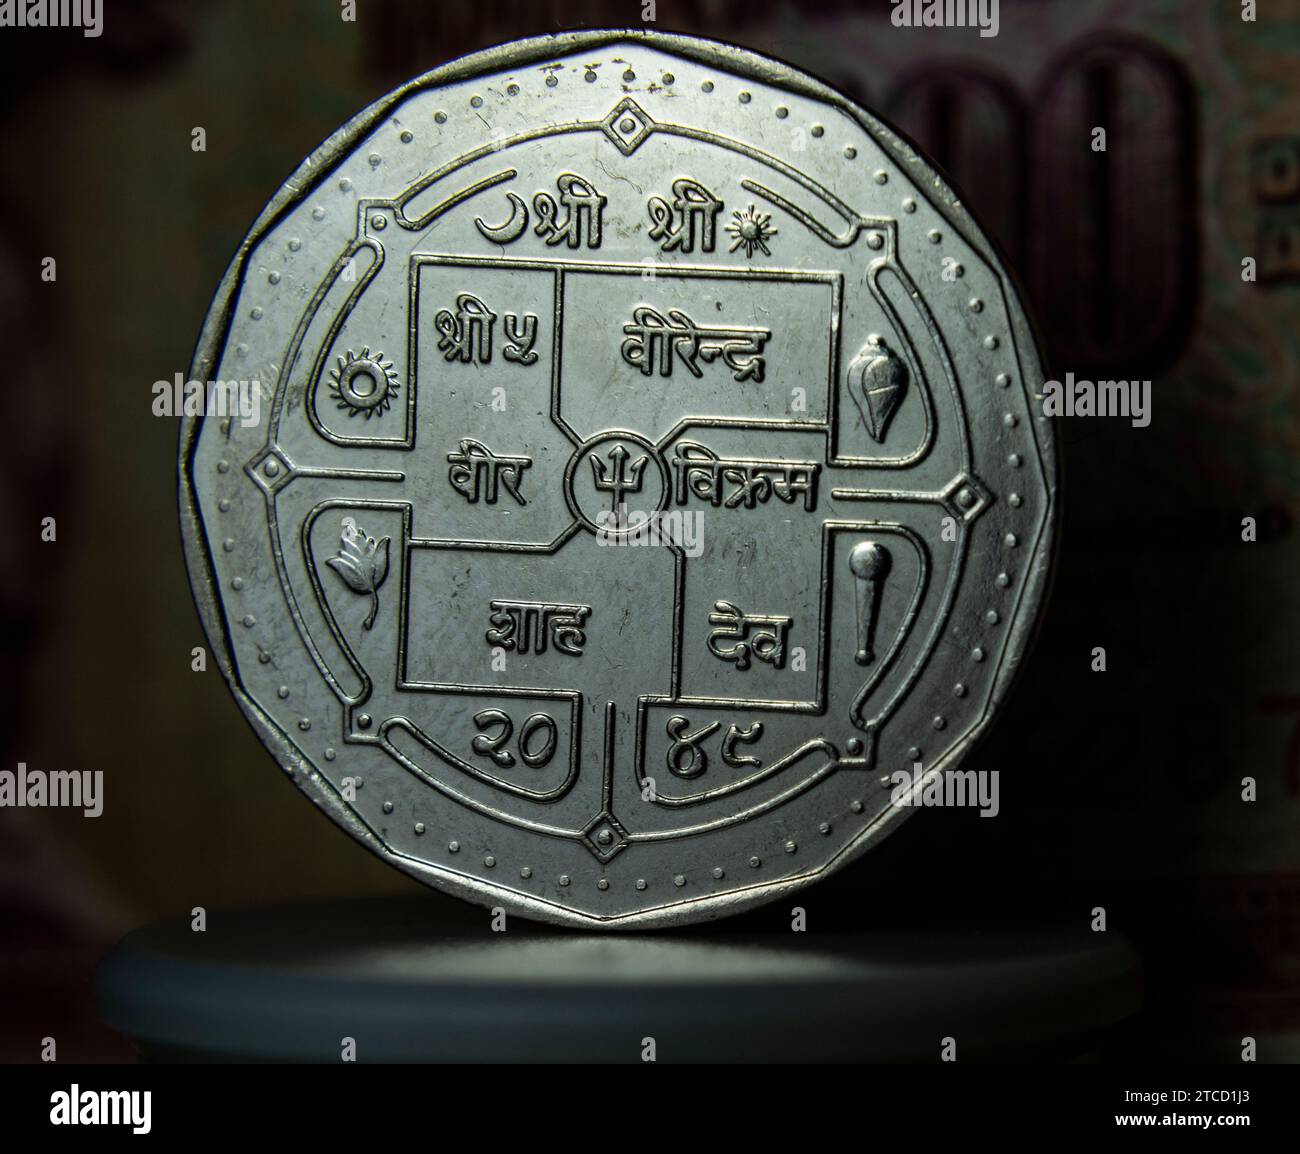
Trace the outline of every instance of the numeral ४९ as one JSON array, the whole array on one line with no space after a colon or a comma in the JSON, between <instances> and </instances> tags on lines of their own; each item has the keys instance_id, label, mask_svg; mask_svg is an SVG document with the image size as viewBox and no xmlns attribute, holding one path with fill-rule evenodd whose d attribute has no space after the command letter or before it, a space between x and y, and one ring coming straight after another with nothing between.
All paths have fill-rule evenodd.
<instances>
[{"instance_id":1,"label":"numeral \u096a\u096f","mask_svg":"<svg viewBox=\"0 0 1300 1154\"><path fill-rule=\"evenodd\" d=\"M677 777L688 779L699 777L707 770L708 756L701 744L719 728L721 723L717 721L710 722L692 733L686 732L690 724L689 719L678 714L667 720L666 733L672 740L665 757L668 770ZM747 766L762 767L760 758L735 753L736 743L752 744L762 737L763 725L759 721L745 729L730 724L721 743L721 755L724 763L734 768Z\"/></svg>"},{"instance_id":2,"label":"numeral \u096a\u096f","mask_svg":"<svg viewBox=\"0 0 1300 1154\"><path fill-rule=\"evenodd\" d=\"M472 740L471 747L475 753L489 758L502 768L511 768L515 763L515 755L506 747L514 733L514 722L508 714L500 710L492 709L479 712L472 719L481 733ZM519 759L530 768L543 768L553 758L558 742L558 728L554 719L545 713L534 713L526 719L520 729L517 745ZM496 734L486 732L496 726L501 726Z\"/></svg>"}]
</instances>

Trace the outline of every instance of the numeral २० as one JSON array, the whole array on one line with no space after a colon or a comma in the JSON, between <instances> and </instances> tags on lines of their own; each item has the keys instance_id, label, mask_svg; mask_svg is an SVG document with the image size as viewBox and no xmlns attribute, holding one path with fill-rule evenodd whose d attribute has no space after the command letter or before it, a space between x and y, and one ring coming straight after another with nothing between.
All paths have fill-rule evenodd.
<instances>
[{"instance_id":1,"label":"numeral \u0968\u0966","mask_svg":"<svg viewBox=\"0 0 1300 1154\"><path fill-rule=\"evenodd\" d=\"M514 734L514 721L508 714L500 710L492 709L479 712L472 718L480 733L472 740L471 747L475 753L489 758L501 768L512 768L516 762L516 756L507 747ZM553 758L558 742L558 728L554 719L546 713L535 713L526 718L520 729L515 747L519 758L528 768L542 768ZM498 728L496 733L488 733L494 728Z\"/></svg>"}]
</instances>

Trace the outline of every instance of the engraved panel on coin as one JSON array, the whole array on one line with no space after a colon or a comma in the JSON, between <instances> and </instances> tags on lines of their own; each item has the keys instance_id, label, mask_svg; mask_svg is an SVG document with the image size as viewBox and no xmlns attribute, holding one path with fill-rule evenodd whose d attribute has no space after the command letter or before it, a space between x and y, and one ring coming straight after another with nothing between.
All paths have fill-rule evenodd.
<instances>
[{"instance_id":1,"label":"engraved panel on coin","mask_svg":"<svg viewBox=\"0 0 1300 1154\"><path fill-rule=\"evenodd\" d=\"M891 773L952 769L1005 695L1042 600L1054 518L1055 464L1050 427L1033 409L1039 359L1009 276L953 193L895 132L819 83L776 63L724 46L657 34L591 33L510 44L425 76L379 102L324 145L276 195L245 241L211 308L191 375L202 380L258 379L266 396L261 423L192 417L181 439L182 513L190 571L206 627L240 704L287 774L329 815L385 859L439 889L538 918L584 926L641 926L715 918L816 879L858 855L912 810L891 805Z\"/></svg>"}]
</instances>

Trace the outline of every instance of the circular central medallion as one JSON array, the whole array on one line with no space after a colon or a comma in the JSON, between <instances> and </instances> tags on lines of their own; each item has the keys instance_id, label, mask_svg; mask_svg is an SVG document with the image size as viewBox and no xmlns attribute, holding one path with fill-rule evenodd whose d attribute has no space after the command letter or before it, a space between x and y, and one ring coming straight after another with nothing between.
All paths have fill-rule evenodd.
<instances>
[{"instance_id":1,"label":"circular central medallion","mask_svg":"<svg viewBox=\"0 0 1300 1154\"><path fill-rule=\"evenodd\" d=\"M579 447L570 459L564 474L565 495L570 508L583 525L605 538L620 539L642 535L654 524L670 498L667 472L655 446L643 436L629 431L617 430L598 434Z\"/></svg>"}]
</instances>

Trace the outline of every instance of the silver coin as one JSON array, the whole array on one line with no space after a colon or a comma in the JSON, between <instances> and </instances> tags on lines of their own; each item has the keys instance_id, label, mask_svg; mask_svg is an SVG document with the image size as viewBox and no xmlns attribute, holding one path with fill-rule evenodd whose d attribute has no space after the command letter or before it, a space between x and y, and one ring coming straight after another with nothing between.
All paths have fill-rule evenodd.
<instances>
[{"instance_id":1,"label":"silver coin","mask_svg":"<svg viewBox=\"0 0 1300 1154\"><path fill-rule=\"evenodd\" d=\"M1032 402L1042 371L1032 335L1008 273L955 194L903 138L826 86L782 64L732 47L677 36L596 32L518 42L462 60L409 83L356 117L317 150L271 200L243 243L210 308L190 377L201 382L258 382L261 410L191 417L181 433L182 520L191 579L209 638L241 707L284 770L339 825L396 867L440 889L534 918L588 927L640 927L710 919L786 894L850 862L913 811L893 803L895 774L952 770L1004 698L1043 600L1053 533L1056 475L1051 428Z\"/></svg>"}]
</instances>

